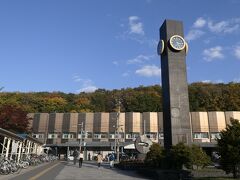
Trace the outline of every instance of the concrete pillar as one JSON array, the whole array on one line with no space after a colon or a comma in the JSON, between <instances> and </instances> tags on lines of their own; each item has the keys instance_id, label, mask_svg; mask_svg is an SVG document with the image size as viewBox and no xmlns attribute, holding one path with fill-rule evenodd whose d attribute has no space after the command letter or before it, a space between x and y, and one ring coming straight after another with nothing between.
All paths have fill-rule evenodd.
<instances>
[{"instance_id":1,"label":"concrete pillar","mask_svg":"<svg viewBox=\"0 0 240 180\"><path fill-rule=\"evenodd\" d=\"M19 146L17 154L17 161L18 163L21 157L22 151L22 146L23 142L19 142Z\"/></svg>"},{"instance_id":2,"label":"concrete pillar","mask_svg":"<svg viewBox=\"0 0 240 180\"><path fill-rule=\"evenodd\" d=\"M2 153L1 153L3 156L6 149L5 146L7 139L7 137L4 137L3 145L2 149Z\"/></svg>"},{"instance_id":3,"label":"concrete pillar","mask_svg":"<svg viewBox=\"0 0 240 180\"><path fill-rule=\"evenodd\" d=\"M11 140L11 138L7 138L7 144L6 151L5 158L8 159L9 152Z\"/></svg>"}]
</instances>

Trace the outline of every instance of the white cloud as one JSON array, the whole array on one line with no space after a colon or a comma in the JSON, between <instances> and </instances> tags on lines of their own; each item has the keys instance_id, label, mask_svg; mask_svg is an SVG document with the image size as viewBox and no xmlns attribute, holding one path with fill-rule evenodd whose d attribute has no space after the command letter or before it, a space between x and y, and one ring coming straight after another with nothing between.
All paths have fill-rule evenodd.
<instances>
[{"instance_id":1,"label":"white cloud","mask_svg":"<svg viewBox=\"0 0 240 180\"><path fill-rule=\"evenodd\" d=\"M129 24L130 32L128 33L133 34L144 35L143 25L142 21L141 23L140 20L138 16L131 16L127 19L129 20Z\"/></svg>"},{"instance_id":2,"label":"white cloud","mask_svg":"<svg viewBox=\"0 0 240 180\"><path fill-rule=\"evenodd\" d=\"M193 24L192 28L190 28L190 29L186 36L186 40L190 41L193 40L200 38L201 36L205 34L206 31L209 31L213 33L223 33L228 34L239 31L240 29L240 18L236 18L225 20L224 20L217 22L213 22L213 21L209 19L205 19L201 17L199 17ZM203 28L205 28L204 30L203 32ZM199 29L202 28L201 30ZM207 40L206 42L208 42Z\"/></svg>"},{"instance_id":3,"label":"white cloud","mask_svg":"<svg viewBox=\"0 0 240 180\"><path fill-rule=\"evenodd\" d=\"M126 77L130 75L128 74L130 73L126 72L121 75L124 77Z\"/></svg>"},{"instance_id":4,"label":"white cloud","mask_svg":"<svg viewBox=\"0 0 240 180\"><path fill-rule=\"evenodd\" d=\"M205 49L203 52L204 58L205 60L210 62L211 61L215 59L223 59L224 57L223 53L222 52L223 48L220 46L215 46L217 47L213 47L209 49Z\"/></svg>"},{"instance_id":5,"label":"white cloud","mask_svg":"<svg viewBox=\"0 0 240 180\"><path fill-rule=\"evenodd\" d=\"M205 83L211 83L211 80L203 80L200 82Z\"/></svg>"},{"instance_id":6,"label":"white cloud","mask_svg":"<svg viewBox=\"0 0 240 180\"><path fill-rule=\"evenodd\" d=\"M236 46L234 49L234 54L237 59L240 59L240 46Z\"/></svg>"},{"instance_id":7,"label":"white cloud","mask_svg":"<svg viewBox=\"0 0 240 180\"><path fill-rule=\"evenodd\" d=\"M119 65L119 62L117 61L113 61L112 63L117 66Z\"/></svg>"},{"instance_id":8,"label":"white cloud","mask_svg":"<svg viewBox=\"0 0 240 180\"><path fill-rule=\"evenodd\" d=\"M224 83L224 81L219 79L220 80L213 80L215 81L209 80L203 80L200 82L205 83Z\"/></svg>"},{"instance_id":9,"label":"white cloud","mask_svg":"<svg viewBox=\"0 0 240 180\"><path fill-rule=\"evenodd\" d=\"M154 57L154 55L147 55L149 56L142 55L138 55L138 56L132 59L127 60L127 64L140 64L146 62L144 61L148 61Z\"/></svg>"},{"instance_id":10,"label":"white cloud","mask_svg":"<svg viewBox=\"0 0 240 180\"><path fill-rule=\"evenodd\" d=\"M233 81L233 82L238 83L240 83L240 78L235 78Z\"/></svg>"},{"instance_id":11,"label":"white cloud","mask_svg":"<svg viewBox=\"0 0 240 180\"><path fill-rule=\"evenodd\" d=\"M85 79L81 78L77 75L74 75L72 78L74 82L81 83L81 87L82 86L79 90L76 90L77 93L82 92L93 92L98 89L96 86L95 87L93 81L89 79Z\"/></svg>"},{"instance_id":12,"label":"white cloud","mask_svg":"<svg viewBox=\"0 0 240 180\"><path fill-rule=\"evenodd\" d=\"M199 18L194 22L193 27L196 28L200 28L204 27L207 22L206 20L201 17Z\"/></svg>"},{"instance_id":13,"label":"white cloud","mask_svg":"<svg viewBox=\"0 0 240 180\"><path fill-rule=\"evenodd\" d=\"M220 79L218 80L214 81L217 83L224 83L224 81Z\"/></svg>"},{"instance_id":14,"label":"white cloud","mask_svg":"<svg viewBox=\"0 0 240 180\"><path fill-rule=\"evenodd\" d=\"M74 75L72 78L74 82L80 82L82 80L78 75Z\"/></svg>"},{"instance_id":15,"label":"white cloud","mask_svg":"<svg viewBox=\"0 0 240 180\"><path fill-rule=\"evenodd\" d=\"M207 20L206 20L201 17L200 17L194 22L193 26L187 34L185 38L187 41L191 41L199 38L203 35L206 33L202 30L200 30L198 29L204 27L207 22Z\"/></svg>"},{"instance_id":16,"label":"white cloud","mask_svg":"<svg viewBox=\"0 0 240 180\"><path fill-rule=\"evenodd\" d=\"M82 92L87 92L85 93L92 92L93 92L97 90L98 88L95 86L89 86L82 88L76 91L79 93Z\"/></svg>"},{"instance_id":17,"label":"white cloud","mask_svg":"<svg viewBox=\"0 0 240 180\"><path fill-rule=\"evenodd\" d=\"M212 22L214 21L209 21L208 23L208 27L210 30L211 31L215 33L231 33L238 30L240 26L240 23L239 18L234 18L236 19L232 19L227 21L222 21L214 23Z\"/></svg>"},{"instance_id":18,"label":"white cloud","mask_svg":"<svg viewBox=\"0 0 240 180\"><path fill-rule=\"evenodd\" d=\"M189 31L185 38L188 42L189 41L197 39L201 37L204 33L203 31L195 29L193 29Z\"/></svg>"},{"instance_id":19,"label":"white cloud","mask_svg":"<svg viewBox=\"0 0 240 180\"><path fill-rule=\"evenodd\" d=\"M136 73L138 75L148 77L156 76L160 77L161 73L161 69L158 67L154 65L146 65L148 66L144 66L140 69L136 70L135 74Z\"/></svg>"}]
</instances>

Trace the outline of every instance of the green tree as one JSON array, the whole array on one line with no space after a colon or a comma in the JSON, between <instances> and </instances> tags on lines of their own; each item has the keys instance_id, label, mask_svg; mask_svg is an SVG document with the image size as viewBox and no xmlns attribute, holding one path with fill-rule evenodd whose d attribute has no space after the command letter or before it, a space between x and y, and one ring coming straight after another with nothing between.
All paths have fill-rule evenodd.
<instances>
[{"instance_id":1,"label":"green tree","mask_svg":"<svg viewBox=\"0 0 240 180\"><path fill-rule=\"evenodd\" d=\"M197 167L197 170L200 166L202 168L210 164L210 158L200 147L196 145L192 145L191 150L191 163L192 167L195 166Z\"/></svg>"},{"instance_id":2,"label":"green tree","mask_svg":"<svg viewBox=\"0 0 240 180\"><path fill-rule=\"evenodd\" d=\"M228 174L229 173L233 173L233 177L236 178L240 177L239 166L240 168L240 124L239 120L233 119L230 120L231 124L227 125L226 129L221 131L219 140L217 139L219 155L221 156L220 161L221 166L224 171Z\"/></svg>"},{"instance_id":3,"label":"green tree","mask_svg":"<svg viewBox=\"0 0 240 180\"><path fill-rule=\"evenodd\" d=\"M159 144L155 143L154 142L150 148L150 150L146 155L145 162L148 166L153 167L160 167L161 165L161 164L163 157L163 149Z\"/></svg>"},{"instance_id":4,"label":"green tree","mask_svg":"<svg viewBox=\"0 0 240 180\"><path fill-rule=\"evenodd\" d=\"M178 143L178 144L172 147L170 151L171 152L166 152L165 158L164 162L165 168L170 169L182 169L183 167L184 166L188 168L190 168L191 162L191 150L189 146L187 146L183 143Z\"/></svg>"}]
</instances>

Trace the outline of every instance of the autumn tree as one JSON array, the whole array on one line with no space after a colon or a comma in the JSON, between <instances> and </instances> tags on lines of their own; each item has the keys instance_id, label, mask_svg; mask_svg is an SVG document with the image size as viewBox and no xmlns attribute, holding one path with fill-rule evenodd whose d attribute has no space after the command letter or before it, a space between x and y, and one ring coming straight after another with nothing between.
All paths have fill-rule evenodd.
<instances>
[{"instance_id":1,"label":"autumn tree","mask_svg":"<svg viewBox=\"0 0 240 180\"><path fill-rule=\"evenodd\" d=\"M100 89L90 93L82 92L78 94L58 92L32 92L28 93L16 92L2 92L0 88L0 106L3 105L10 104L16 106L20 106L29 113L40 112L82 112L112 112L116 111L116 100L121 98L121 112L162 112L162 88L158 85L153 86L141 86L134 88L126 88L110 90ZM240 111L240 83L231 83L225 84L221 83L217 84L197 82L198 83L193 83L188 86L189 92L190 111Z\"/></svg>"},{"instance_id":2,"label":"autumn tree","mask_svg":"<svg viewBox=\"0 0 240 180\"><path fill-rule=\"evenodd\" d=\"M27 112L23 110L22 109L21 107L10 105L5 105L0 107L0 127L7 130L11 131L15 133L25 133L29 131L28 127L30 119L27 115Z\"/></svg>"}]
</instances>

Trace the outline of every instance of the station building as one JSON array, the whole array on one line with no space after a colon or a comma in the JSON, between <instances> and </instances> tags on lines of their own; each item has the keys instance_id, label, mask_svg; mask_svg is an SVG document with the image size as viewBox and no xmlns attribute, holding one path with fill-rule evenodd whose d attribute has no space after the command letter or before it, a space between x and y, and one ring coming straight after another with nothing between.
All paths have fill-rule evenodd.
<instances>
[{"instance_id":1,"label":"station building","mask_svg":"<svg viewBox=\"0 0 240 180\"><path fill-rule=\"evenodd\" d=\"M66 152L66 148L78 147L81 139L82 143L82 147L86 150L85 154L91 153L91 155L98 151L112 151L116 146L116 138L121 149L128 149L129 145L133 144L135 139L139 136L144 134L153 141L163 145L163 125L162 112L127 112L119 114L115 112L97 112L95 113L31 113L27 115L31 118L30 127L32 130L32 136L48 146L58 148L58 153ZM219 135L220 131L226 128L226 125L230 123L230 118L239 119L240 121L240 111L229 111L225 112L221 111L216 111L212 112L189 112L192 135L192 143L196 143L203 147L214 147L216 144L216 139Z\"/></svg>"}]
</instances>

